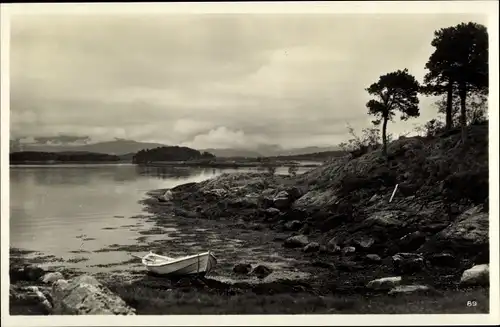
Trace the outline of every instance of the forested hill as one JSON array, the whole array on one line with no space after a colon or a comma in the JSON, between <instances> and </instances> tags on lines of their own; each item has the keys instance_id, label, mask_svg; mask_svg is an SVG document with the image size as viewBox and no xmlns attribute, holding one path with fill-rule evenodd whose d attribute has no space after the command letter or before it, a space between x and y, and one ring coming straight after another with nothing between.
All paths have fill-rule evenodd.
<instances>
[{"instance_id":1,"label":"forested hill","mask_svg":"<svg viewBox=\"0 0 500 327\"><path fill-rule=\"evenodd\" d=\"M23 152L14 152L10 153L10 163L24 163L41 162L45 163L60 162L115 162L120 160L119 156L99 153L85 152L48 152L26 151Z\"/></svg>"},{"instance_id":2,"label":"forested hill","mask_svg":"<svg viewBox=\"0 0 500 327\"><path fill-rule=\"evenodd\" d=\"M207 159L213 159L216 157L212 154L207 152L201 152L192 148L175 146L166 146L146 150L142 150L136 153L133 159L133 163L146 163L150 162L171 161L185 161Z\"/></svg>"}]
</instances>

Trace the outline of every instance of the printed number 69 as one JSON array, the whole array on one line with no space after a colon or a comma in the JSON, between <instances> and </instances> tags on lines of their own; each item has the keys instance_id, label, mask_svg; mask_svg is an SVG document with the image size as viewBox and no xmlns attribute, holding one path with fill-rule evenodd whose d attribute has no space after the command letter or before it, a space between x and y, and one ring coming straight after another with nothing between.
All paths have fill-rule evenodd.
<instances>
[{"instance_id":1,"label":"printed number 69","mask_svg":"<svg viewBox=\"0 0 500 327\"><path fill-rule=\"evenodd\" d=\"M467 306L469 307L473 307L477 306L477 301L467 301Z\"/></svg>"}]
</instances>

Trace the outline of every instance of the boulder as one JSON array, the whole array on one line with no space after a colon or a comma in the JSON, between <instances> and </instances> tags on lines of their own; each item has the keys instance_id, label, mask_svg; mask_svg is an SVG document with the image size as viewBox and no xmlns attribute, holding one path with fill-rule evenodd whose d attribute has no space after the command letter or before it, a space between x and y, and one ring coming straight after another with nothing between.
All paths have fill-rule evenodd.
<instances>
[{"instance_id":1,"label":"boulder","mask_svg":"<svg viewBox=\"0 0 500 327\"><path fill-rule=\"evenodd\" d=\"M249 264L239 263L233 267L233 272L239 274L247 274L252 270L252 266Z\"/></svg>"},{"instance_id":2,"label":"boulder","mask_svg":"<svg viewBox=\"0 0 500 327\"><path fill-rule=\"evenodd\" d=\"M11 307L17 307L21 306L30 308L30 314L42 314L47 315L52 313L52 305L45 295L40 291L39 287L35 286L18 287L14 285L10 285L9 298Z\"/></svg>"},{"instance_id":3,"label":"boulder","mask_svg":"<svg viewBox=\"0 0 500 327\"><path fill-rule=\"evenodd\" d=\"M483 206L478 206L473 208L472 208L462 214L450 225L438 234L438 238L456 243L465 244L473 246L484 246L489 244L489 215L485 212L481 212Z\"/></svg>"},{"instance_id":4,"label":"boulder","mask_svg":"<svg viewBox=\"0 0 500 327\"><path fill-rule=\"evenodd\" d=\"M57 281L57 280L64 279L64 276L59 272L50 272L41 277L41 282L45 284L51 284Z\"/></svg>"},{"instance_id":5,"label":"boulder","mask_svg":"<svg viewBox=\"0 0 500 327\"><path fill-rule=\"evenodd\" d=\"M305 253L318 252L320 249L320 244L316 242L311 242L303 248L303 250Z\"/></svg>"},{"instance_id":6,"label":"boulder","mask_svg":"<svg viewBox=\"0 0 500 327\"><path fill-rule=\"evenodd\" d=\"M407 253L398 253L392 257L394 269L395 272L402 274L413 274L421 271L424 267L424 260L421 254Z\"/></svg>"},{"instance_id":7,"label":"boulder","mask_svg":"<svg viewBox=\"0 0 500 327\"><path fill-rule=\"evenodd\" d=\"M54 314L65 315L85 315L89 314L112 315L135 315L135 309L131 308L119 297L113 293L94 278L88 275L82 275L69 281L60 279L53 284L52 291L54 306Z\"/></svg>"},{"instance_id":8,"label":"boulder","mask_svg":"<svg viewBox=\"0 0 500 327\"><path fill-rule=\"evenodd\" d=\"M293 221L286 222L284 226L286 230L295 231L299 230L303 225L303 223L297 220L293 220Z\"/></svg>"},{"instance_id":9,"label":"boulder","mask_svg":"<svg viewBox=\"0 0 500 327\"><path fill-rule=\"evenodd\" d=\"M374 280L370 281L367 285L366 287L370 289L377 290L389 290L401 284L402 278L399 276L395 277L387 277Z\"/></svg>"},{"instance_id":10,"label":"boulder","mask_svg":"<svg viewBox=\"0 0 500 327\"><path fill-rule=\"evenodd\" d=\"M476 285L485 286L489 285L489 264L483 264L477 265L469 269L464 271L461 277L460 285L465 286L471 286Z\"/></svg>"},{"instance_id":11,"label":"boulder","mask_svg":"<svg viewBox=\"0 0 500 327\"><path fill-rule=\"evenodd\" d=\"M262 279L266 277L272 273L273 271L272 269L266 266L262 265L257 265L253 270L251 274L257 276L257 278Z\"/></svg>"},{"instance_id":12,"label":"boulder","mask_svg":"<svg viewBox=\"0 0 500 327\"><path fill-rule=\"evenodd\" d=\"M286 239L284 243L283 244L284 247L290 248L305 247L308 243L309 245L309 241L307 237L308 236L303 235L295 235L297 236L292 236Z\"/></svg>"}]
</instances>

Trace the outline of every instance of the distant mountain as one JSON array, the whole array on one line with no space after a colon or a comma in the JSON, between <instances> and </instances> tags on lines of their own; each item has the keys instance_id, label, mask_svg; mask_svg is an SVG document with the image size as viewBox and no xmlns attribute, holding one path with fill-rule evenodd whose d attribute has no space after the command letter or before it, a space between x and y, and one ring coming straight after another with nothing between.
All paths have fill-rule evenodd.
<instances>
[{"instance_id":1,"label":"distant mountain","mask_svg":"<svg viewBox=\"0 0 500 327\"><path fill-rule=\"evenodd\" d=\"M275 145L261 145L254 149L245 149L233 148L217 149L213 148L200 150L201 151L205 151L213 154L217 157L249 157L253 158L260 157L291 156L299 155L310 154L322 152L327 152L338 151L341 149L337 146L325 147L318 147L314 146L310 147L288 149L284 149L279 146Z\"/></svg>"},{"instance_id":2,"label":"distant mountain","mask_svg":"<svg viewBox=\"0 0 500 327\"><path fill-rule=\"evenodd\" d=\"M164 144L154 143L148 143L138 142L131 140L127 140L119 139L119 140L82 145L46 145L26 144L21 147L18 145L14 148L11 147L11 151L23 151L46 152L88 152L99 153L123 156L143 150L166 146Z\"/></svg>"},{"instance_id":3,"label":"distant mountain","mask_svg":"<svg viewBox=\"0 0 500 327\"><path fill-rule=\"evenodd\" d=\"M58 152L44 152L36 151L32 152L28 151L22 152L11 152L9 159L10 163L18 163L43 162L47 163L54 162L117 162L121 159L119 156L107 154L78 151Z\"/></svg>"},{"instance_id":4,"label":"distant mountain","mask_svg":"<svg viewBox=\"0 0 500 327\"><path fill-rule=\"evenodd\" d=\"M31 143L21 145L15 142L11 142L10 152L22 151L43 152L88 152L115 155L131 159L134 154L142 150L152 149L167 146L166 144L140 142L122 139L111 141L79 145L70 145L68 144L62 145ZM252 148L216 148L200 149L199 152L208 152L218 157L247 157L252 158L263 157L290 156L308 154L331 151L338 151L339 147L335 146L327 147L318 147L314 146L301 148L283 149L281 146L273 144L261 144Z\"/></svg>"}]
</instances>

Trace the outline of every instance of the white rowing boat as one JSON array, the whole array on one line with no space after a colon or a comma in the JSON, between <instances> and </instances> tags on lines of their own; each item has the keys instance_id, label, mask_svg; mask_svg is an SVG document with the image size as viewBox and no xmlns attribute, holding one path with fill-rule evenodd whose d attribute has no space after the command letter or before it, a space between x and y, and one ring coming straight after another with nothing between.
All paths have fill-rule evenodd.
<instances>
[{"instance_id":1,"label":"white rowing boat","mask_svg":"<svg viewBox=\"0 0 500 327\"><path fill-rule=\"evenodd\" d=\"M182 275L205 275L213 269L217 262L217 260L211 251L178 258L173 258L160 255L151 252L142 257L134 256L140 258L144 266L151 272L161 275L181 276Z\"/></svg>"}]
</instances>

